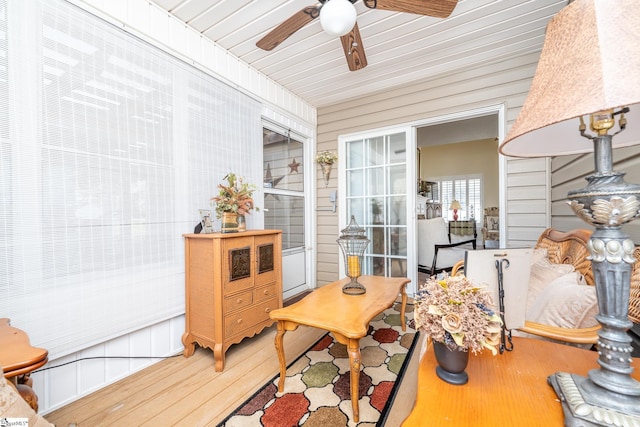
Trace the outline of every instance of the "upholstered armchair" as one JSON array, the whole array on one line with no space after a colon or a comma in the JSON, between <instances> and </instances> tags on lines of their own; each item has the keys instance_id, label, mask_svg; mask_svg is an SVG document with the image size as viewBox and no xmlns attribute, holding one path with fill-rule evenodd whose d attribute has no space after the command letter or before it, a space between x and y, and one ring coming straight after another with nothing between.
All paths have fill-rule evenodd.
<instances>
[{"instance_id":1,"label":"upholstered armchair","mask_svg":"<svg viewBox=\"0 0 640 427\"><path fill-rule=\"evenodd\" d=\"M484 209L483 226L482 228L483 248L498 248L499 246L500 233L499 228L499 207L489 207Z\"/></svg>"},{"instance_id":2,"label":"upholstered armchair","mask_svg":"<svg viewBox=\"0 0 640 427\"><path fill-rule=\"evenodd\" d=\"M467 250L476 249L476 230L474 221L459 221L447 223L443 218L428 219L418 220L418 267L419 271L432 275L445 270L450 270L457 261L463 260Z\"/></svg>"},{"instance_id":3,"label":"upholstered armchair","mask_svg":"<svg viewBox=\"0 0 640 427\"><path fill-rule=\"evenodd\" d=\"M541 234L535 246L527 292L527 308L524 327L519 328L520 335L535 336L567 343L580 344L588 347L598 342L598 331L600 327L594 316L598 313L597 299L595 291L595 281L589 258L590 254L588 247L591 230L577 229L565 233L550 227ZM640 255L640 245L634 249L635 263L632 268L629 307L629 319L635 324L629 332L636 357L640 349ZM451 274L464 273L464 261L455 264Z\"/></svg>"}]
</instances>

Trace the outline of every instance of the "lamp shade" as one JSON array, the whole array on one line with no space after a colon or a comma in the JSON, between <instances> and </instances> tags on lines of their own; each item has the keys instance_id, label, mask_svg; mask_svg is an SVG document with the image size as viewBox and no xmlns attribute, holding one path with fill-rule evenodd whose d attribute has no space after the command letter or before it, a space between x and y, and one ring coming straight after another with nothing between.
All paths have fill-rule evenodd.
<instances>
[{"instance_id":1,"label":"lamp shade","mask_svg":"<svg viewBox=\"0 0 640 427\"><path fill-rule=\"evenodd\" d=\"M452 210L457 210L461 209L461 205L460 205L459 201L455 200L453 200L451 204L449 209Z\"/></svg>"},{"instance_id":2,"label":"lamp shade","mask_svg":"<svg viewBox=\"0 0 640 427\"><path fill-rule=\"evenodd\" d=\"M640 143L640 105L634 105L640 103L640 0L574 0L549 21L544 44L530 91L516 120L499 149L502 154L510 156L533 157L553 156L589 152L593 150L593 144L579 134L579 117L614 108L629 106L631 111L626 115L628 123L627 129L613 139L613 148L628 146Z\"/></svg>"},{"instance_id":3,"label":"lamp shade","mask_svg":"<svg viewBox=\"0 0 640 427\"><path fill-rule=\"evenodd\" d=\"M355 7L349 0L329 0L325 2L320 11L320 22L323 29L327 34L338 37L349 33L353 28L356 22L357 14Z\"/></svg>"}]
</instances>

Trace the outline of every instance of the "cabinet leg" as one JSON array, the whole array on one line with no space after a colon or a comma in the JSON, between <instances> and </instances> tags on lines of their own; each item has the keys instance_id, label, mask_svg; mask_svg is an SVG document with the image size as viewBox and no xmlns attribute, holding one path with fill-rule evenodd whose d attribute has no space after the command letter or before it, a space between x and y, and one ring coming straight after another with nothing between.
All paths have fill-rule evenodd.
<instances>
[{"instance_id":1,"label":"cabinet leg","mask_svg":"<svg viewBox=\"0 0 640 427\"><path fill-rule=\"evenodd\" d=\"M214 345L213 350L215 362L215 370L216 372L220 372L224 370L225 357L222 344L218 343Z\"/></svg>"},{"instance_id":2,"label":"cabinet leg","mask_svg":"<svg viewBox=\"0 0 640 427\"><path fill-rule=\"evenodd\" d=\"M184 348L183 353L184 357L188 358L189 357L193 355L195 350L195 345L192 339L191 338L191 334L187 332L185 332L182 336L182 341Z\"/></svg>"}]
</instances>

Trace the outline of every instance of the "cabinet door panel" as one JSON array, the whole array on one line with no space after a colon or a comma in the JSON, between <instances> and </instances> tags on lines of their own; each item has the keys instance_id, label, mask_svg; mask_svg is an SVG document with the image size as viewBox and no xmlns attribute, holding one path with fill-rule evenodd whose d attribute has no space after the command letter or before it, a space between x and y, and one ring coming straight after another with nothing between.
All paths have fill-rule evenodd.
<instances>
[{"instance_id":1,"label":"cabinet door panel","mask_svg":"<svg viewBox=\"0 0 640 427\"><path fill-rule=\"evenodd\" d=\"M225 239L223 254L223 271L222 269L224 288L225 294L253 287L252 271L254 254L252 248L252 237L247 238Z\"/></svg>"},{"instance_id":2,"label":"cabinet door panel","mask_svg":"<svg viewBox=\"0 0 640 427\"><path fill-rule=\"evenodd\" d=\"M258 285L280 280L281 270L281 257L280 244L281 240L279 235L271 235L269 236L256 236L255 246L256 254L256 266L255 283Z\"/></svg>"}]
</instances>

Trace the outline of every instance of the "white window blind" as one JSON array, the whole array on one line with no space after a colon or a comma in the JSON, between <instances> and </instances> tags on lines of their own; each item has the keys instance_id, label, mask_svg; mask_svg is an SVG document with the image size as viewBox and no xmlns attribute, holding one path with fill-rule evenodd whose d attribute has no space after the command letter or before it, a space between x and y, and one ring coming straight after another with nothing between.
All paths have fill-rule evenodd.
<instances>
[{"instance_id":1,"label":"white window blind","mask_svg":"<svg viewBox=\"0 0 640 427\"><path fill-rule=\"evenodd\" d=\"M0 0L3 15L0 42L0 86L8 89L0 91L0 197L0 317L9 317L13 325L28 332L33 345L47 348L52 359L184 313L184 250L182 234L192 232L201 208L210 208L209 201L226 172L233 171L258 184L261 180L261 124L259 103L225 84L63 0L43 0L5 4Z\"/></svg>"},{"instance_id":2,"label":"white window blind","mask_svg":"<svg viewBox=\"0 0 640 427\"><path fill-rule=\"evenodd\" d=\"M440 177L436 178L432 177L431 180L439 183L441 190L441 197L443 209L447 213L442 215L449 220L453 220L453 211L449 209L451 204L454 199L460 202L461 208L458 212L459 219L476 219L476 222L481 220L482 202L482 196L481 192L482 182L482 178L468 177Z\"/></svg>"}]
</instances>

